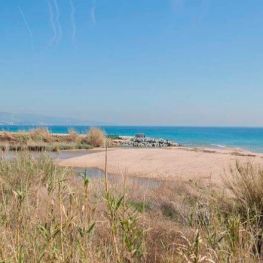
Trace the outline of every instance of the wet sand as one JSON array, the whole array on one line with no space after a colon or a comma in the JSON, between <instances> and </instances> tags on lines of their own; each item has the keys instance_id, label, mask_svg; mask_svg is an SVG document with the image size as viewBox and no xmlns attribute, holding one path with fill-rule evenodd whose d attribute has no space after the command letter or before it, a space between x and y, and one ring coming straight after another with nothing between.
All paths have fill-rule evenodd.
<instances>
[{"instance_id":1,"label":"wet sand","mask_svg":"<svg viewBox=\"0 0 263 263\"><path fill-rule=\"evenodd\" d=\"M228 174L231 166L234 166L236 161L243 163L248 162L254 162L263 165L263 154L255 154L250 152L231 149L217 150L219 149L197 149L181 147L175 147L177 148L153 149L145 149L131 148L127 149L123 148L114 148L108 150L108 172L112 174L119 175L154 178L169 180L179 179L188 180L201 180L217 182L221 181L222 177ZM94 153L64 160L58 161L58 165L69 167L93 167L101 169L104 169L105 163L105 152L94 152Z\"/></svg>"}]
</instances>

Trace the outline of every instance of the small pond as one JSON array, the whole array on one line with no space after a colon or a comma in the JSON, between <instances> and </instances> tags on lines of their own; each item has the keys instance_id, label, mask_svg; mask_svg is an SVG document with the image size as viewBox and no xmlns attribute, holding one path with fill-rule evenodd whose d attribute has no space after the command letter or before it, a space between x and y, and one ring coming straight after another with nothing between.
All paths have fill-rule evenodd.
<instances>
[{"instance_id":1,"label":"small pond","mask_svg":"<svg viewBox=\"0 0 263 263\"><path fill-rule=\"evenodd\" d=\"M153 189L154 188L158 188L162 183L162 181L157 179L130 176L126 179L129 184L129 185L133 184L135 185ZM79 176L84 175L92 179L99 178L104 178L105 174L103 170L96 168L73 168L73 169L76 173ZM108 179L113 182L116 183L123 183L123 178L120 176L116 175L108 174Z\"/></svg>"}]
</instances>

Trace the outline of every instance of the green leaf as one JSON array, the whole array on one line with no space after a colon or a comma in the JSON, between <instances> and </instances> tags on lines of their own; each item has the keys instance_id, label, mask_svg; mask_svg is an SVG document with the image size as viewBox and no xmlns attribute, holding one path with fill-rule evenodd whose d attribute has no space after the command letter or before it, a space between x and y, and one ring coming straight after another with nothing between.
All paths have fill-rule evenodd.
<instances>
[{"instance_id":1,"label":"green leaf","mask_svg":"<svg viewBox=\"0 0 263 263\"><path fill-rule=\"evenodd\" d=\"M94 228L96 223L94 222L89 228L87 231L88 234L92 232L93 228Z\"/></svg>"},{"instance_id":2,"label":"green leaf","mask_svg":"<svg viewBox=\"0 0 263 263\"><path fill-rule=\"evenodd\" d=\"M115 209L117 211L122 203L122 202L124 198L124 196L122 196L117 203Z\"/></svg>"}]
</instances>

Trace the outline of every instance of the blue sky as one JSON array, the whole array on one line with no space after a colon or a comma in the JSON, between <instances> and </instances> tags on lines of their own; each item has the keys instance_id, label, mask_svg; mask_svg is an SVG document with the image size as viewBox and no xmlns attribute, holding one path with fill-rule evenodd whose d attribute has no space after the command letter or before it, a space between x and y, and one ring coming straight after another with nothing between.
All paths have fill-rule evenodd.
<instances>
[{"instance_id":1,"label":"blue sky","mask_svg":"<svg viewBox=\"0 0 263 263\"><path fill-rule=\"evenodd\" d=\"M218 125L263 126L263 0L88 0L1 0L0 5L0 111L34 113L55 116L66 116L119 124L182 125Z\"/></svg>"}]
</instances>

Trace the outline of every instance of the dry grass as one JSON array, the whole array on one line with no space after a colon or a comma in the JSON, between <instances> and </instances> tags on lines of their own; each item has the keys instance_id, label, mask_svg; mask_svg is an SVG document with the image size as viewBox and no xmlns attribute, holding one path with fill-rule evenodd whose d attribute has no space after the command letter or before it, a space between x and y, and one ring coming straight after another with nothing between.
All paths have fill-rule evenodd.
<instances>
[{"instance_id":1,"label":"dry grass","mask_svg":"<svg viewBox=\"0 0 263 263\"><path fill-rule=\"evenodd\" d=\"M13 160L0 160L0 262L186 262L260 262L261 222L262 213L261 206L262 187L260 187L262 171L259 167L250 166L242 167L238 166L232 170L233 177L227 183L230 193L220 195L205 187L194 182L160 182L149 187L142 183L132 183L126 178L123 183L119 180L110 182L109 191L105 191L103 181L99 179L90 179L86 173L77 178L71 170L56 167L50 159L45 155L36 160L29 155L22 155Z\"/></svg>"},{"instance_id":2,"label":"dry grass","mask_svg":"<svg viewBox=\"0 0 263 263\"><path fill-rule=\"evenodd\" d=\"M52 137L48 130L49 129L42 128L39 128L35 129L30 132L29 131L29 136L33 141L50 142L52 141Z\"/></svg>"},{"instance_id":3,"label":"dry grass","mask_svg":"<svg viewBox=\"0 0 263 263\"><path fill-rule=\"evenodd\" d=\"M85 149L89 149L93 147L86 141L84 136L78 134L73 130L69 131L69 135L58 135L52 134L46 129L42 128L38 128L29 132L7 133L9 132L0 133L0 148L4 151L8 150L13 151L58 151L62 150Z\"/></svg>"},{"instance_id":4,"label":"dry grass","mask_svg":"<svg viewBox=\"0 0 263 263\"><path fill-rule=\"evenodd\" d=\"M233 196L235 203L236 207L241 211L243 211L245 215L248 208L254 213L258 215L258 213L263 215L263 169L258 165L250 163L243 165L236 163L236 166L232 170L232 178L225 178L225 183ZM263 228L263 221L262 226Z\"/></svg>"},{"instance_id":5,"label":"dry grass","mask_svg":"<svg viewBox=\"0 0 263 263\"><path fill-rule=\"evenodd\" d=\"M137 214L126 205L122 196L109 194L105 195L99 184L93 183L97 190L95 196L90 192L89 179L73 177L71 171L56 167L51 160L45 157L36 160L29 156L20 157L13 161L0 161L0 229L1 233L0 240L0 261L7 262L116 262L115 259L121 260L125 259L140 260L143 255L143 246L142 241L143 231L138 222Z\"/></svg>"},{"instance_id":6,"label":"dry grass","mask_svg":"<svg viewBox=\"0 0 263 263\"><path fill-rule=\"evenodd\" d=\"M100 129L96 128L91 128L88 133L86 139L88 144L89 144L95 147L99 147L104 145L105 143L105 136L104 132Z\"/></svg>"},{"instance_id":7,"label":"dry grass","mask_svg":"<svg viewBox=\"0 0 263 263\"><path fill-rule=\"evenodd\" d=\"M72 141L80 143L81 142L81 138L77 132L73 129L71 129L68 134L66 139L70 142L72 142Z\"/></svg>"},{"instance_id":8,"label":"dry grass","mask_svg":"<svg viewBox=\"0 0 263 263\"><path fill-rule=\"evenodd\" d=\"M69 134L52 134L45 128L38 128L32 130L28 132L18 132L14 133L8 132L0 132L0 150L5 151L9 150L12 151L57 151L66 150L85 149L89 149L95 147L100 147L105 145L106 136L101 129L95 128L90 129L87 135L78 134L74 129L69 130ZM113 139L109 138L108 137L107 142L108 147L116 146L112 143Z\"/></svg>"}]
</instances>

